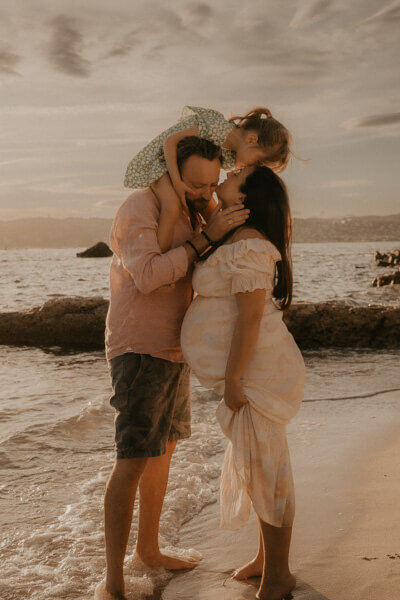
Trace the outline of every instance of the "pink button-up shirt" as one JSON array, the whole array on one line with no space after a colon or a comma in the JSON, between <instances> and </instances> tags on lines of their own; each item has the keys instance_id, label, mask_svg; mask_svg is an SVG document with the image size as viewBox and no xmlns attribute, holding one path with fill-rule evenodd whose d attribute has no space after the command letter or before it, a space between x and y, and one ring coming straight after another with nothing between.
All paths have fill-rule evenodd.
<instances>
[{"instance_id":1,"label":"pink button-up shirt","mask_svg":"<svg viewBox=\"0 0 400 600\"><path fill-rule=\"evenodd\" d=\"M110 269L110 303L106 321L105 347L107 360L129 351L146 354L176 362L184 362L180 344L180 334L183 318L193 298L193 292L191 282L192 269L188 267L187 253L182 244L192 238L195 233L189 219L182 214L175 225L171 249L162 254L157 241L157 232L160 210L159 201L148 187L133 192L122 205L116 215L110 234L110 244L114 254ZM201 227L199 219L196 231Z\"/></svg>"}]
</instances>

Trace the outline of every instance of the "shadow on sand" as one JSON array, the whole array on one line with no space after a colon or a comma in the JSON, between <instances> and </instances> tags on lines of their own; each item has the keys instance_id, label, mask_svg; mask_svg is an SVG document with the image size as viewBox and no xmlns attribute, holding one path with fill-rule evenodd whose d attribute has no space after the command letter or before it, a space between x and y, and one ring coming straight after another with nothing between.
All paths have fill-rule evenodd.
<instances>
[{"instance_id":1,"label":"shadow on sand","mask_svg":"<svg viewBox=\"0 0 400 600\"><path fill-rule=\"evenodd\" d=\"M288 595L284 600L291 598L294 600L331 600L326 596L302 580L297 577L297 584L291 595ZM235 594L234 598L238 600L254 600L262 579L257 576L246 581L239 583L245 587L240 593L240 595ZM226 582L224 587L228 589L229 583L229 578Z\"/></svg>"},{"instance_id":2,"label":"shadow on sand","mask_svg":"<svg viewBox=\"0 0 400 600\"><path fill-rule=\"evenodd\" d=\"M205 580L192 581L193 585L189 591L186 583L179 592L179 600L193 600L206 598L212 598L216 600L255 600L261 581L261 577L255 577L245 581L237 582L230 578L232 571L219 572L211 571L214 575L219 575L221 578L219 583L214 578L214 584L210 590ZM290 594L284 599L301 600L331 600L331 599L297 577L297 585L291 596ZM164 588L155 591L149 600L163 600L163 594ZM204 569L203 573L209 570ZM178 575L177 580L180 580Z\"/></svg>"}]
</instances>

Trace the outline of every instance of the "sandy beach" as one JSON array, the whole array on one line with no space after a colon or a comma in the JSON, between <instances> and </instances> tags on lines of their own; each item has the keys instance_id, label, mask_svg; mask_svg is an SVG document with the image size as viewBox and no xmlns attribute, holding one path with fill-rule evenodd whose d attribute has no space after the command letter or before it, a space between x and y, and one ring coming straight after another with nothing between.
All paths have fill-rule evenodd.
<instances>
[{"instance_id":1,"label":"sandy beach","mask_svg":"<svg viewBox=\"0 0 400 600\"><path fill-rule=\"evenodd\" d=\"M94 588L104 575L103 501L105 484L113 464L113 411L109 405L111 390L104 352L5 346L0 346L0 390L0 464L2 471L0 490L0 528L2 537L0 591L1 600L28 598L32 600L92 600ZM397 600L400 596L400 557L398 514L399 480L399 390L383 394L376 391L400 389L398 349L342 348L319 348L304 351L307 373L303 407L287 428L296 488L296 514L290 565L298 580L295 598L326 598L330 600ZM174 457L161 521L160 542L162 546L198 549L205 559L194 572L173 576L166 572L151 573L128 566L137 535L137 505L133 520L126 566L128 600L161 599L223 599L254 598L258 581L241 584L226 580L230 571L250 560L257 548L257 529L254 517L245 530L233 533L219 529L218 487L225 440L215 419L216 399L192 379L192 437L180 444ZM396 307L398 290L367 287L375 268L371 263L375 244L295 244L296 275L300 299L339 300L362 307L377 303ZM90 263L83 274L73 251L59 249L18 251L1 256L10 277L20 280L18 285L3 288L9 310L21 310L67 294L104 295L107 288L108 264ZM381 251L389 246L380 243Z\"/></svg>"},{"instance_id":2,"label":"sandy beach","mask_svg":"<svg viewBox=\"0 0 400 600\"><path fill-rule=\"evenodd\" d=\"M291 551L291 568L299 583L293 595L295 599L324 600L398 600L400 592L400 526L398 502L400 495L400 459L398 441L400 418L400 392L394 392L350 400L304 402L300 412L287 428L296 488L296 512ZM254 598L260 580L256 579L243 583L234 582L228 578L232 569L243 564L253 557L257 546L257 524L254 514L246 527L236 533L220 529L218 502L207 507L181 530L179 546L198 549L204 557L200 566L191 572L174 577L161 595L163 600L190 599L234 600Z\"/></svg>"}]
</instances>

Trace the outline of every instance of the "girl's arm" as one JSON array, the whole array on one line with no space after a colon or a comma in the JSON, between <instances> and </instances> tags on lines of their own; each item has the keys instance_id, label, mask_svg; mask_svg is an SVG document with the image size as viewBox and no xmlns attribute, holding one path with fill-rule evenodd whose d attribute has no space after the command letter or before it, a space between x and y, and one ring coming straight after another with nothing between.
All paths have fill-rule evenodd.
<instances>
[{"instance_id":1,"label":"girl's arm","mask_svg":"<svg viewBox=\"0 0 400 600\"><path fill-rule=\"evenodd\" d=\"M234 330L225 373L225 392L224 396L225 404L232 410L236 412L245 404L248 402L243 390L241 379L255 347L258 338L261 319L263 315L266 293L266 289L258 289L251 292L237 293L235 297L239 311Z\"/></svg>"},{"instance_id":2,"label":"girl's arm","mask_svg":"<svg viewBox=\"0 0 400 600\"><path fill-rule=\"evenodd\" d=\"M186 207L185 192L191 190L182 181L178 168L177 161L177 146L180 140L188 136L198 136L200 128L196 127L187 128L169 135L164 141L163 147L165 159L172 184L183 206Z\"/></svg>"}]
</instances>

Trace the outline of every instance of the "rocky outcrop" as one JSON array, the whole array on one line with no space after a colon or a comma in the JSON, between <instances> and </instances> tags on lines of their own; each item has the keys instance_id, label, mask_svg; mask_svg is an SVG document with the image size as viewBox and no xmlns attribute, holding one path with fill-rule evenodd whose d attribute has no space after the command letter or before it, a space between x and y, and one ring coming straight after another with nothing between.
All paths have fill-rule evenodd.
<instances>
[{"instance_id":1,"label":"rocky outcrop","mask_svg":"<svg viewBox=\"0 0 400 600\"><path fill-rule=\"evenodd\" d=\"M298 302L294 303L284 318L289 329L301 348L336 347L343 347L400 348L400 307L395 307L378 305L370 306L350 306L337 302L309 303Z\"/></svg>"},{"instance_id":2,"label":"rocky outcrop","mask_svg":"<svg viewBox=\"0 0 400 600\"><path fill-rule=\"evenodd\" d=\"M353 347L396 348L400 347L400 307L374 306L349 306L336 302L312 303L298 302L293 304L284 316L285 322L302 349L324 347ZM108 301L101 297L88 298L76 297L51 299L42 306L21 312L12 312L0 314L0 344L11 345L24 345L50 347L55 346L80 349L100 349L104 347L104 335L105 319L108 307Z\"/></svg>"},{"instance_id":3,"label":"rocky outcrop","mask_svg":"<svg viewBox=\"0 0 400 600\"><path fill-rule=\"evenodd\" d=\"M395 266L400 265L400 250L395 250L397 251L384 253L383 254L378 251L375 252L375 260L378 266L391 267Z\"/></svg>"},{"instance_id":4,"label":"rocky outcrop","mask_svg":"<svg viewBox=\"0 0 400 600\"><path fill-rule=\"evenodd\" d=\"M105 319L108 307L108 301L101 297L85 298L81 297L67 298L50 299L40 307L33 308L25 311L4 313L0 314L0 344L38 346L58 346L76 348L102 348L104 344L104 329Z\"/></svg>"},{"instance_id":5,"label":"rocky outcrop","mask_svg":"<svg viewBox=\"0 0 400 600\"><path fill-rule=\"evenodd\" d=\"M80 252L76 254L77 257L86 258L90 258L109 257L113 255L112 251L106 243L102 242L98 242L98 243L84 251Z\"/></svg>"},{"instance_id":6,"label":"rocky outcrop","mask_svg":"<svg viewBox=\"0 0 400 600\"><path fill-rule=\"evenodd\" d=\"M373 280L372 285L372 286L376 287L380 287L388 285L400 284L400 270L392 273L378 276Z\"/></svg>"}]
</instances>

